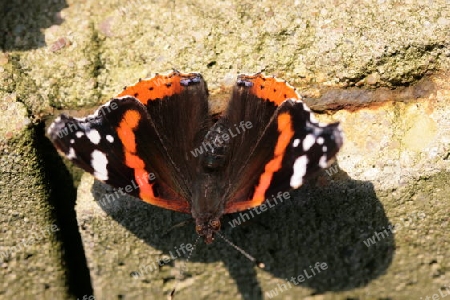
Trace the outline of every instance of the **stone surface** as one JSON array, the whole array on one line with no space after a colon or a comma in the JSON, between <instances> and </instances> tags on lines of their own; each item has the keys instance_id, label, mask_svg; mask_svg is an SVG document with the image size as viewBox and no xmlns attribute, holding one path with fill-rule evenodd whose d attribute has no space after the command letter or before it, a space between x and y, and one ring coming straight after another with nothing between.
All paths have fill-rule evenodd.
<instances>
[{"instance_id":1,"label":"stone surface","mask_svg":"<svg viewBox=\"0 0 450 300\"><path fill-rule=\"evenodd\" d=\"M28 1L17 3L0 1L0 75L2 159L1 171L3 232L0 238L0 250L19 244L37 230L56 223L61 230L22 251L0 266L0 298L87 299L161 299L177 285L177 297L191 299L270 299L269 293L279 293L276 299L419 299L450 292L449 232L450 114L450 4L449 0L367 1L350 2L340 1L210 1L206 3L133 0L129 1ZM218 111L226 105L225 93L239 72L276 74L294 84L323 121L340 120L347 139L336 163L293 195L291 199L235 228L228 224L240 214L225 217L223 235L267 265L262 271L219 238L209 247L200 242L186 266L183 279L175 283L186 258L177 258L153 267L180 247L197 240L192 223L163 233L189 216L159 209L130 198L102 202L104 195L114 193L88 175L82 177L75 206L75 191L67 169L71 171L77 184L80 172L59 158L44 136L44 121L63 111L79 117L118 93L121 88L155 72L164 72L174 67L183 71L200 71L208 82L214 111ZM286 279L308 273L315 262L326 263L327 269L301 283L288 285Z\"/></svg>"},{"instance_id":2,"label":"stone surface","mask_svg":"<svg viewBox=\"0 0 450 300\"><path fill-rule=\"evenodd\" d=\"M0 221L2 225L0 237L0 299L50 299L55 298L66 299L70 296L64 267L61 262L63 257L59 235L61 229L54 212L54 208L49 202L50 193L46 175L41 164L41 159L36 143L37 129L30 124L26 108L22 103L15 101L14 96L1 94L0 105L2 112L0 119Z\"/></svg>"}]
</instances>

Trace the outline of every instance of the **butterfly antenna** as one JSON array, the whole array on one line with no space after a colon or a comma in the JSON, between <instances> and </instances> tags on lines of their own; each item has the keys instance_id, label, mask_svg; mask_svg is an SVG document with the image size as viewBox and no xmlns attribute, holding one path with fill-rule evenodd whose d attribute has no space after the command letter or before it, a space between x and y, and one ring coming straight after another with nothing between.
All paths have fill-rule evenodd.
<instances>
[{"instance_id":1,"label":"butterfly antenna","mask_svg":"<svg viewBox=\"0 0 450 300\"><path fill-rule=\"evenodd\" d=\"M187 256L186 260L184 261L180 267L180 270L179 275L180 275L176 281L175 285L168 298L169 300L173 300L178 285L181 280L182 279L187 268L187 263L191 257L193 253L196 248L196 246L201 237L202 236L198 236L194 243L194 244L191 250Z\"/></svg>"},{"instance_id":2,"label":"butterfly antenna","mask_svg":"<svg viewBox=\"0 0 450 300\"><path fill-rule=\"evenodd\" d=\"M221 234L222 233L217 232L215 233L231 246L234 248L246 257L251 261L258 267L262 269L265 268L265 264L261 262L259 262L252 256L244 250L239 247L233 243Z\"/></svg>"}]
</instances>

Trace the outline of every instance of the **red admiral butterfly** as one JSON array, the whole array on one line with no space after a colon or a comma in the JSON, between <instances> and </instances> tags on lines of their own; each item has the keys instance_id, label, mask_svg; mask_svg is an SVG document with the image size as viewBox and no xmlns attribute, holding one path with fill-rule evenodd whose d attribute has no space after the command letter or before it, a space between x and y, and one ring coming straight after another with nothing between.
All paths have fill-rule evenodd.
<instances>
[{"instance_id":1,"label":"red admiral butterfly","mask_svg":"<svg viewBox=\"0 0 450 300\"><path fill-rule=\"evenodd\" d=\"M94 114L82 119L62 115L51 124L47 132L56 148L64 153L68 159L103 182L153 205L184 213L190 213L196 222L196 231L209 244L221 227L220 219L225 214L246 210L260 205L279 193L299 188L307 177L331 164L342 144L342 133L337 122L328 125L317 122L310 110L300 99L294 88L282 80L257 74L253 75L239 75L226 110L217 120L209 112L207 85L200 74L174 72L167 75L157 75L149 79L141 80L133 86L127 87L117 96L99 108Z\"/></svg>"}]
</instances>

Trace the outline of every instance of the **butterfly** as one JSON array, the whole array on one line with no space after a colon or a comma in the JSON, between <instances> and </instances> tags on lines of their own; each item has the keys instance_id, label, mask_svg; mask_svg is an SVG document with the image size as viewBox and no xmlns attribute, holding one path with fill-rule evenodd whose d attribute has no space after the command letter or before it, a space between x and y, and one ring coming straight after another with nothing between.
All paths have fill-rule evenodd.
<instances>
[{"instance_id":1,"label":"butterfly","mask_svg":"<svg viewBox=\"0 0 450 300\"><path fill-rule=\"evenodd\" d=\"M319 123L293 87L285 81L258 73L253 75L239 75L233 87L227 109L217 117L210 112L207 85L200 73L183 73L175 70L167 75L156 74L153 78L140 80L133 86L125 87L123 91L85 118L77 118L61 115L48 127L48 134L55 147L77 166L92 174L97 179L150 204L182 213L191 214L195 222L195 229L208 245L220 230L222 216L260 206L291 190L299 188L308 177L331 164L343 143L343 135L339 123L323 124Z\"/></svg>"}]
</instances>

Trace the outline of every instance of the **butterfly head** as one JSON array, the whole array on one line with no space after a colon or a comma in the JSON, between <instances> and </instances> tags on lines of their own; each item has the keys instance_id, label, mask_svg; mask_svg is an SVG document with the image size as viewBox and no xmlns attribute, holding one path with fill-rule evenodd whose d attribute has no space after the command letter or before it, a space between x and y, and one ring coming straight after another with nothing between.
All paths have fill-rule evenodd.
<instances>
[{"instance_id":1,"label":"butterfly head","mask_svg":"<svg viewBox=\"0 0 450 300\"><path fill-rule=\"evenodd\" d=\"M213 242L214 238L214 234L220 230L221 224L219 219L217 218L213 218L211 219L196 219L196 231L198 235L203 237L205 241L206 244L209 244Z\"/></svg>"}]
</instances>

